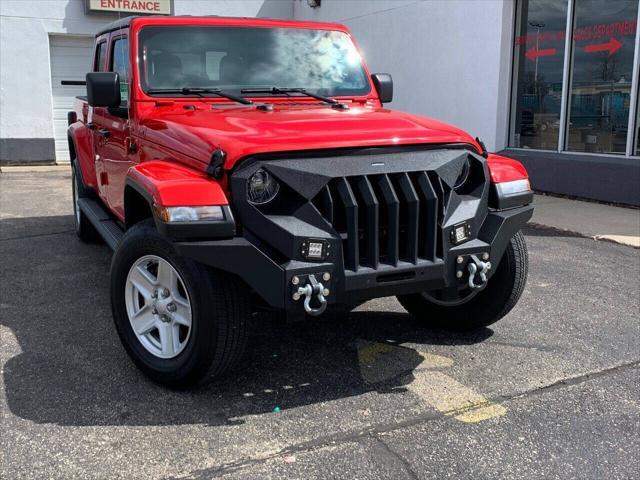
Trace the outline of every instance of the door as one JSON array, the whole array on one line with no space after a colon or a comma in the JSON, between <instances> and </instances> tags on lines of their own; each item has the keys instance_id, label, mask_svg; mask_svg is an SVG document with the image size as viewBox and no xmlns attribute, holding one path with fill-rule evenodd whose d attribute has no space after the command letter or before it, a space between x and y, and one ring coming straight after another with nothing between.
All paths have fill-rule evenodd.
<instances>
[{"instance_id":1,"label":"door","mask_svg":"<svg viewBox=\"0 0 640 480\"><path fill-rule=\"evenodd\" d=\"M52 110L54 129L56 163L66 163L70 161L67 137L67 113L74 108L75 97L86 95L86 89L84 82L86 73L90 71L93 52L93 37L62 36L50 36L50 43L51 82L52 88Z\"/></svg>"},{"instance_id":2,"label":"door","mask_svg":"<svg viewBox=\"0 0 640 480\"><path fill-rule=\"evenodd\" d=\"M108 65L107 71L118 72L120 79L121 103L119 107L112 108L97 107L93 109L93 121L97 155L96 168L100 189L104 199L118 217L124 220L124 190L126 174L133 163L129 154L129 145L130 125L128 115L129 69L128 37L119 33L111 36Z\"/></svg>"}]
</instances>

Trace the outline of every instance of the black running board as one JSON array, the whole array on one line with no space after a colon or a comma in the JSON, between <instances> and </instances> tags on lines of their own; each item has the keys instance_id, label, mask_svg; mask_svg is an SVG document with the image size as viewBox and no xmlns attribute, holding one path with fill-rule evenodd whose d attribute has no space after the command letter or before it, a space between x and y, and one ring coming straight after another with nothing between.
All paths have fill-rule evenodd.
<instances>
[{"instance_id":1,"label":"black running board","mask_svg":"<svg viewBox=\"0 0 640 480\"><path fill-rule=\"evenodd\" d=\"M96 200L88 198L79 198L78 203L79 207L89 221L96 229L100 235L111 249L115 250L124 234L123 230L119 225Z\"/></svg>"}]
</instances>

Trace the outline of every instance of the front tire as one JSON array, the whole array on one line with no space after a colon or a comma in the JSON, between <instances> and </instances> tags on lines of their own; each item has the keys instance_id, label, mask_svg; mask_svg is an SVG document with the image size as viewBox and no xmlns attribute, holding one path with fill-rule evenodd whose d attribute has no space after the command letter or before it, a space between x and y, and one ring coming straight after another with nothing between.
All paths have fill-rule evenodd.
<instances>
[{"instance_id":1,"label":"front tire","mask_svg":"<svg viewBox=\"0 0 640 480\"><path fill-rule=\"evenodd\" d=\"M134 226L125 234L114 255L111 268L111 300L113 317L120 338L127 352L137 366L152 380L174 388L186 388L199 383L209 372L211 378L220 376L239 361L246 345L249 313L249 298L243 285L233 277L210 269L203 265L178 255L169 241L157 232L153 220L149 219Z\"/></svg>"},{"instance_id":2,"label":"front tire","mask_svg":"<svg viewBox=\"0 0 640 480\"><path fill-rule=\"evenodd\" d=\"M473 331L487 326L496 322L507 314L517 303L524 289L528 273L528 253L524 237L521 232L517 232L511 239L494 275L490 278L485 288L469 298L467 302L460 302L447 305L443 302L433 300L434 296L423 293L399 296L398 300L409 313L429 327L455 331Z\"/></svg>"}]
</instances>

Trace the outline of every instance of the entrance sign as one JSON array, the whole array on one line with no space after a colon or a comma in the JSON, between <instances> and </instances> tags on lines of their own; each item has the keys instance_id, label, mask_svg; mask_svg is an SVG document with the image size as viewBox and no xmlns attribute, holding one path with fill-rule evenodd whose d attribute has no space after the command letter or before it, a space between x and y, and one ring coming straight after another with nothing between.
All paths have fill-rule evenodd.
<instances>
[{"instance_id":1,"label":"entrance sign","mask_svg":"<svg viewBox=\"0 0 640 480\"><path fill-rule=\"evenodd\" d=\"M87 6L89 11L118 12L124 12L142 14L162 14L171 15L171 0L87 0Z\"/></svg>"}]
</instances>

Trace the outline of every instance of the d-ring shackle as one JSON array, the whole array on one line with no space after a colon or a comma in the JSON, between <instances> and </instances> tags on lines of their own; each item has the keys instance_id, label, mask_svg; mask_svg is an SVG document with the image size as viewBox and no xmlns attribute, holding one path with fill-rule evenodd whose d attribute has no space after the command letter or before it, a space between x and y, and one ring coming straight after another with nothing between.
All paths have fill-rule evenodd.
<instances>
[{"instance_id":1,"label":"d-ring shackle","mask_svg":"<svg viewBox=\"0 0 640 480\"><path fill-rule=\"evenodd\" d=\"M309 315L316 316L321 315L325 310L327 306L327 302L323 294L324 288L323 284L316 280L315 275L311 274L308 278L310 283L308 283L303 287L299 287L297 292L300 296L305 295L304 308ZM318 308L311 307L310 302L315 295L320 305Z\"/></svg>"},{"instance_id":2,"label":"d-ring shackle","mask_svg":"<svg viewBox=\"0 0 640 480\"><path fill-rule=\"evenodd\" d=\"M487 278L486 274L491 268L491 263L482 261L475 255L471 255L470 257L472 261L468 264L469 275L468 284L470 288L474 289L478 289L483 287L487 282ZM476 274L480 277L481 283L477 284L474 281Z\"/></svg>"}]
</instances>

